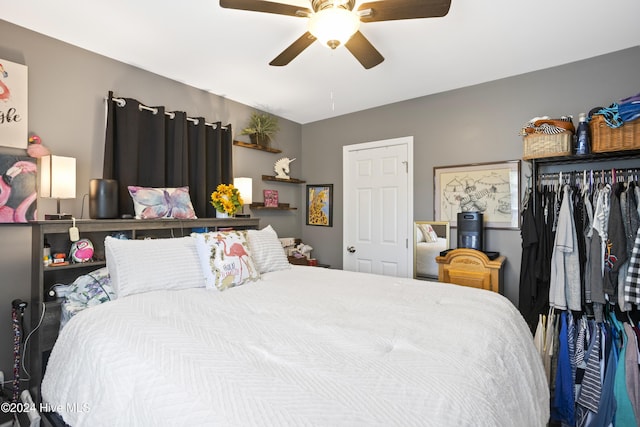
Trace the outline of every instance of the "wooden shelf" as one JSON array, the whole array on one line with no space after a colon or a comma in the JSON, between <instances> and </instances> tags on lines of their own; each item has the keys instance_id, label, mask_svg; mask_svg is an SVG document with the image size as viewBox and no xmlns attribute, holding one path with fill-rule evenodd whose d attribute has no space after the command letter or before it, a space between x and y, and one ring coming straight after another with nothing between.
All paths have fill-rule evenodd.
<instances>
[{"instance_id":1,"label":"wooden shelf","mask_svg":"<svg viewBox=\"0 0 640 427\"><path fill-rule=\"evenodd\" d=\"M272 181L279 182L296 184L305 183L306 181L294 178L286 179L278 178L274 176L268 175L262 175L262 180L265 181Z\"/></svg>"},{"instance_id":2,"label":"wooden shelf","mask_svg":"<svg viewBox=\"0 0 640 427\"><path fill-rule=\"evenodd\" d=\"M250 204L251 209L262 210L297 210L297 208L293 207L292 207L287 203L280 203L279 202L278 207L265 207L264 204L265 203L258 202Z\"/></svg>"},{"instance_id":3,"label":"wooden shelf","mask_svg":"<svg viewBox=\"0 0 640 427\"><path fill-rule=\"evenodd\" d=\"M233 141L233 145L239 146L252 149L269 152L272 153L280 153L283 151L281 150L262 146L257 144L249 143L241 141Z\"/></svg>"},{"instance_id":4,"label":"wooden shelf","mask_svg":"<svg viewBox=\"0 0 640 427\"><path fill-rule=\"evenodd\" d=\"M44 269L45 272L52 271L58 271L68 269L76 269L85 267L90 268L96 269L102 267L106 265L106 260L98 260L96 261L91 261L87 262L79 263L72 262L68 264L60 266L53 266L53 264L49 266L45 266Z\"/></svg>"}]
</instances>

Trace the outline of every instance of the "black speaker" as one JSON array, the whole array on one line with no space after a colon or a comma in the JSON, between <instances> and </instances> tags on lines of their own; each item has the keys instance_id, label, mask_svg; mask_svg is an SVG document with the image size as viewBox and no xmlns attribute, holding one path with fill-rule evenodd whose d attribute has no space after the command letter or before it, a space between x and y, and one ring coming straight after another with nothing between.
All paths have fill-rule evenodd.
<instances>
[{"instance_id":1,"label":"black speaker","mask_svg":"<svg viewBox=\"0 0 640 427\"><path fill-rule=\"evenodd\" d=\"M483 236L483 214L479 212L462 212L457 214L457 223L458 231L457 235L458 239L458 248L469 248L484 251Z\"/></svg>"},{"instance_id":2,"label":"black speaker","mask_svg":"<svg viewBox=\"0 0 640 427\"><path fill-rule=\"evenodd\" d=\"M89 214L91 219L110 219L118 217L118 181L111 179L92 179L90 182L89 205Z\"/></svg>"}]
</instances>

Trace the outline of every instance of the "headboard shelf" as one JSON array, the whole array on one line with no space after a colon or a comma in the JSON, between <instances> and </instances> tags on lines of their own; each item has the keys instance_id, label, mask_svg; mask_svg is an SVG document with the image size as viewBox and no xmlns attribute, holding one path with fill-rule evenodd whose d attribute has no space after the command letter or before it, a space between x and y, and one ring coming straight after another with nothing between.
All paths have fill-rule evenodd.
<instances>
[{"instance_id":1,"label":"headboard shelf","mask_svg":"<svg viewBox=\"0 0 640 427\"><path fill-rule=\"evenodd\" d=\"M45 241L51 246L51 253L63 253L68 256L71 245L69 230L73 225L73 220L52 220L31 222L32 232L32 265L30 317L32 335L29 345L29 356L31 378L29 384L29 389L36 403L40 403L40 384L44 370L47 352L51 349L52 343L57 335L57 328L50 327L51 320L57 320L50 311L57 309L59 314L59 302L49 295L49 291L56 283L69 284L78 277L106 265L104 247L105 236L122 232L129 238L160 238L189 236L193 229L205 229L211 231L230 228L238 230L259 228L259 218L200 218L198 219L151 219L147 220L129 219L108 219L102 220L82 219L74 221L81 238L88 238L94 246L94 261L52 267L44 265L43 261ZM42 323L41 327L37 329L45 304L48 308L45 312L47 321Z\"/></svg>"}]
</instances>

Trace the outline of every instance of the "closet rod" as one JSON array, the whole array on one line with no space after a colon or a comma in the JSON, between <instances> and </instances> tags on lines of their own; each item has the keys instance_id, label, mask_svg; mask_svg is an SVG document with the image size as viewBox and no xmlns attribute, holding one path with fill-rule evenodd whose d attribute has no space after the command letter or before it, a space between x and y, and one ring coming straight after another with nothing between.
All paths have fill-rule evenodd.
<instances>
[{"instance_id":1,"label":"closet rod","mask_svg":"<svg viewBox=\"0 0 640 427\"><path fill-rule=\"evenodd\" d=\"M638 181L640 169L636 168L625 168L619 169L613 168L611 169L602 169L598 170L590 169L577 170L573 171L555 172L547 172L539 174L538 180L539 184L543 181L552 181L560 179L570 182L579 180L582 176L584 182L586 178L586 173L588 172L592 183L596 179L607 179L612 183L624 181L630 178L635 181Z\"/></svg>"},{"instance_id":2,"label":"closet rod","mask_svg":"<svg viewBox=\"0 0 640 427\"><path fill-rule=\"evenodd\" d=\"M610 169L586 169L570 171L554 172L544 172L539 174L539 178L548 178L559 177L561 173L563 177L564 176L576 176L581 175L586 172L589 172L594 174L603 175L614 177L629 176L636 177L640 173L640 169L636 168L624 168L620 169L616 168Z\"/></svg>"},{"instance_id":3,"label":"closet rod","mask_svg":"<svg viewBox=\"0 0 640 427\"><path fill-rule=\"evenodd\" d=\"M138 105L139 110L146 110L152 112L153 114L157 114L158 110L157 108L149 107L142 104ZM120 107L124 107L126 104L126 99L113 97L112 100ZM199 119L188 117L186 119L191 122L197 125L199 123ZM175 113L171 112L165 112L164 114L172 119L175 117ZM213 128L217 128L217 124L205 122L205 126L209 126ZM228 128L223 126L220 128L225 130Z\"/></svg>"}]
</instances>

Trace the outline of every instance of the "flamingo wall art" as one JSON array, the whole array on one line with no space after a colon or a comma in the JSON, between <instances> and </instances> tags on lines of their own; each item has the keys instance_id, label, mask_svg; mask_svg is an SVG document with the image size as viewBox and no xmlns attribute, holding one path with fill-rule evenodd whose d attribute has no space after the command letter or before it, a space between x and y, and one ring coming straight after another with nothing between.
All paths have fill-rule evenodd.
<instances>
[{"instance_id":1,"label":"flamingo wall art","mask_svg":"<svg viewBox=\"0 0 640 427\"><path fill-rule=\"evenodd\" d=\"M0 59L0 145L15 148L27 148L28 136L28 94L27 67L23 65Z\"/></svg>"},{"instance_id":2,"label":"flamingo wall art","mask_svg":"<svg viewBox=\"0 0 640 427\"><path fill-rule=\"evenodd\" d=\"M36 159L30 157L22 156L0 155L0 222L5 223L23 223L28 221L37 219L36 206L36 184L37 168Z\"/></svg>"}]
</instances>

